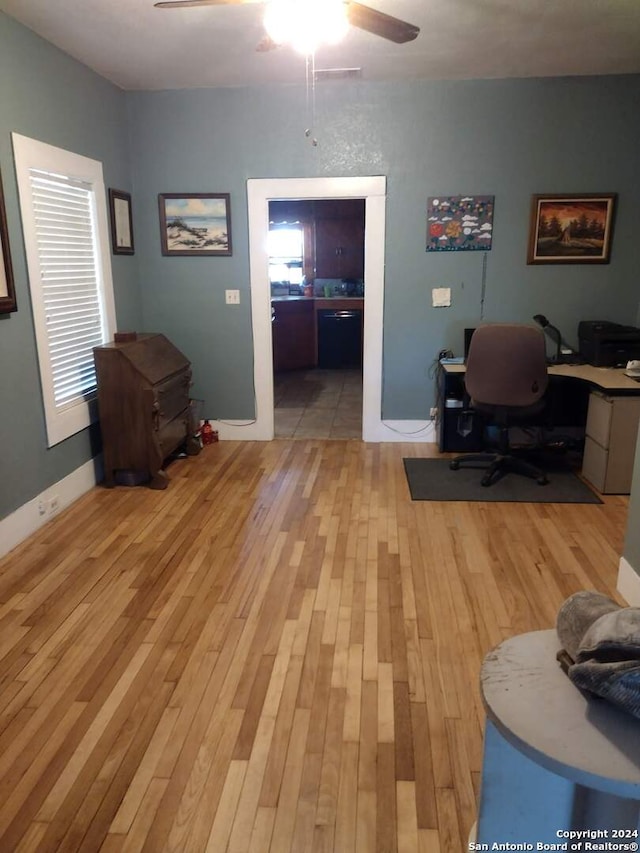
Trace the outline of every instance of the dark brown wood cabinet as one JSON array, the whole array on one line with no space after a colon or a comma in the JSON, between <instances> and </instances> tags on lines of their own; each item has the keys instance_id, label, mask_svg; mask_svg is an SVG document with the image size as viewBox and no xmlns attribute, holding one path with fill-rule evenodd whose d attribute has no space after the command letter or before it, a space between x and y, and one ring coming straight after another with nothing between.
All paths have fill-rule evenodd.
<instances>
[{"instance_id":1,"label":"dark brown wood cabinet","mask_svg":"<svg viewBox=\"0 0 640 853\"><path fill-rule=\"evenodd\" d=\"M165 489L169 480L162 467L166 458L183 444L188 455L198 454L200 446L192 431L189 392L191 381L191 366L186 357L162 334L141 334L131 341L109 343L94 349L98 389L98 403L104 455L105 485L113 487L119 472L138 477L152 488Z\"/></svg>"},{"instance_id":2,"label":"dark brown wood cabinet","mask_svg":"<svg viewBox=\"0 0 640 853\"><path fill-rule=\"evenodd\" d=\"M272 301L272 317L273 362L275 371L311 368L315 366L316 359L314 299L294 299L289 301Z\"/></svg>"},{"instance_id":3,"label":"dark brown wood cabinet","mask_svg":"<svg viewBox=\"0 0 640 853\"><path fill-rule=\"evenodd\" d=\"M364 246L365 226L364 201L360 200L327 201L327 207L317 207L315 223L315 277L341 279L345 278L362 279L364 275Z\"/></svg>"}]
</instances>

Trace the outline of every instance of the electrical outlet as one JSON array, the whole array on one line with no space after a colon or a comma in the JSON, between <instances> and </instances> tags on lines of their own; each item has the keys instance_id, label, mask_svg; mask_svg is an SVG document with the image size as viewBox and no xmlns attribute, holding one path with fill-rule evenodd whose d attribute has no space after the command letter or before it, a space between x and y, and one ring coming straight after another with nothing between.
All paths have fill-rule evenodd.
<instances>
[{"instance_id":1,"label":"electrical outlet","mask_svg":"<svg viewBox=\"0 0 640 853\"><path fill-rule=\"evenodd\" d=\"M42 517L49 517L58 513L60 509L60 499L58 495L55 495L49 498L39 500L38 505L38 514Z\"/></svg>"},{"instance_id":2,"label":"electrical outlet","mask_svg":"<svg viewBox=\"0 0 640 853\"><path fill-rule=\"evenodd\" d=\"M231 305L240 305L240 291L236 289L226 289L225 292L225 300L226 304Z\"/></svg>"},{"instance_id":3,"label":"electrical outlet","mask_svg":"<svg viewBox=\"0 0 640 853\"><path fill-rule=\"evenodd\" d=\"M431 420L435 420L437 418L438 414L438 408L436 407L431 407L430 410L430 418Z\"/></svg>"}]
</instances>

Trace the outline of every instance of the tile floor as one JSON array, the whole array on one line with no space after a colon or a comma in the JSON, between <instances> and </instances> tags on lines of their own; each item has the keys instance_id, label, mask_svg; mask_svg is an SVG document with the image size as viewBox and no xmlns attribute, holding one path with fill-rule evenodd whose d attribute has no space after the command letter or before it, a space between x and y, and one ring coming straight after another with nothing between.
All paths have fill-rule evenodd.
<instances>
[{"instance_id":1,"label":"tile floor","mask_svg":"<svg viewBox=\"0 0 640 853\"><path fill-rule=\"evenodd\" d=\"M362 370L336 369L315 369L275 373L274 379L275 433L276 438L291 438L362 439Z\"/></svg>"}]
</instances>

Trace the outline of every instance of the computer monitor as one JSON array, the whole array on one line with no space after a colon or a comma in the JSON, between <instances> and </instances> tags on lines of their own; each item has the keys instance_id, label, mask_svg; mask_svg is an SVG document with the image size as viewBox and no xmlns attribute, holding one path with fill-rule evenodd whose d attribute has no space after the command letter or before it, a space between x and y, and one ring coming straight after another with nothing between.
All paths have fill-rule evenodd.
<instances>
[{"instance_id":1,"label":"computer monitor","mask_svg":"<svg viewBox=\"0 0 640 853\"><path fill-rule=\"evenodd\" d=\"M469 348L472 336L475 331L475 328L464 328L464 353L465 361L468 355Z\"/></svg>"}]
</instances>

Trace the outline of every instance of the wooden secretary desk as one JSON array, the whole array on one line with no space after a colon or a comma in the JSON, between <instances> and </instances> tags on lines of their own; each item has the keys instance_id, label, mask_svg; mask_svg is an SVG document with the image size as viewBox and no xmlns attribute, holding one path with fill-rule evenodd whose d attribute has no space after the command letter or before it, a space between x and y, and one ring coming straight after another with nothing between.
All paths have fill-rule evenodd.
<instances>
[{"instance_id":1,"label":"wooden secretary desk","mask_svg":"<svg viewBox=\"0 0 640 853\"><path fill-rule=\"evenodd\" d=\"M113 342L94 348L98 393L98 403L104 455L105 485L111 488L116 482L118 474L133 475L153 489L165 489L169 479L162 468L163 461L183 444L188 455L196 455L201 449L193 434L189 396L191 369L189 360L162 334L140 334L126 340Z\"/></svg>"}]
</instances>

